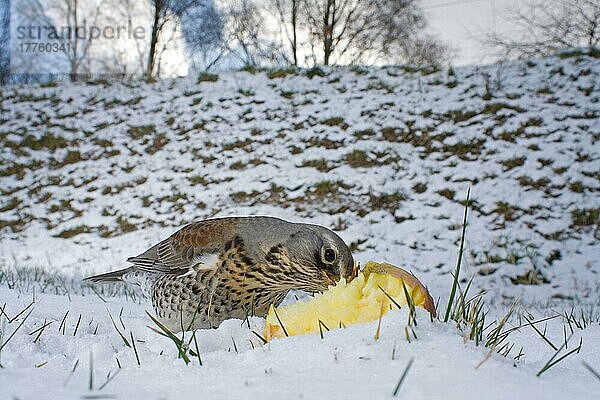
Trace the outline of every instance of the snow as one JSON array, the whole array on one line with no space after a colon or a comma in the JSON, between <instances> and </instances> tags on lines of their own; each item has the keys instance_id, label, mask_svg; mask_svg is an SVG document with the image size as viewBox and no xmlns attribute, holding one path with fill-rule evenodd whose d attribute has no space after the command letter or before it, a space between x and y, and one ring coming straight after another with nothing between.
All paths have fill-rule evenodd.
<instances>
[{"instance_id":1,"label":"snow","mask_svg":"<svg viewBox=\"0 0 600 400\"><path fill-rule=\"evenodd\" d=\"M55 87L4 86L0 95L0 193L0 306L13 318L35 298L35 304L13 321L1 317L0 398L66 398L113 395L125 399L197 397L222 398L390 398L409 359L415 359L397 396L423 399L594 398L600 383L581 362L600 372L600 248L598 238L600 147L600 60L585 55L563 59L556 57L422 73L398 67L325 69L326 76L309 79L303 71L272 80L264 73L234 72L220 75L217 82L198 82L192 77L147 84L136 82L59 84ZM506 356L495 352L482 364L490 349L467 340L454 323L430 322L425 313L418 313L417 340L405 340L406 311L391 312L383 318L381 338L374 340L375 324L358 325L318 335L280 339L265 345L240 321L227 321L217 330L197 331L203 366L193 357L189 366L178 358L173 343L148 329L150 302L125 289L99 296L79 285L80 277L123 267L127 257L137 254L192 220L225 215L269 215L333 227L353 249L357 261L384 260L411 270L426 284L444 311L458 252L464 195L470 186L472 197L461 276L462 286L473 276L471 294L484 290L489 323L500 320L514 301L519 306L507 326L522 326L507 338L513 346ZM535 377L556 351L524 320L524 315L538 319L559 314L564 315L536 325L557 348L573 329L565 354L582 342L581 350ZM107 308L128 340L133 333L141 365L113 327ZM548 281L537 285L514 284L533 271ZM250 323L260 333L264 322L256 317ZM90 356L93 360L93 390L89 390ZM35 341L37 331L45 322L52 322ZM100 390L109 372L113 378ZM63 334L59 327L67 310Z\"/></svg>"},{"instance_id":2,"label":"snow","mask_svg":"<svg viewBox=\"0 0 600 400\"><path fill-rule=\"evenodd\" d=\"M556 399L593 399L600 383L581 365L581 359L594 366L600 362L600 327L597 323L584 330L576 329L568 345L573 346L582 338L583 344L581 353L563 361L538 378L534 376L554 352L542 339L524 328L514 338L517 346L523 346L525 354L518 361L495 353L479 367L488 350L465 341L453 326L436 321L430 322L427 314L419 310L415 329L418 339L407 342L404 335L407 318L405 310L392 311L383 318L380 339L374 340L376 323L356 325L325 333L323 340L317 334L275 340L265 345L239 320L225 321L218 329L198 331L197 341L201 352L202 367L194 356L188 366L178 357L173 343L148 329L150 322L145 316L148 305L112 299L100 306L97 296L72 296L68 303L63 296L42 295L37 298L32 314L1 354L4 368L0 376L3 398L39 398L66 399L94 395L127 399L205 397L217 399L238 398L390 398L407 363L413 357L414 362L399 392L400 398L439 399L502 399L513 398L546 399L550 395ZM28 305L31 299L6 289L0 289L0 295L10 306L6 311L11 315ZM133 332L141 366L137 365L134 351L125 345L110 321L109 311L127 337ZM548 325L548 336L560 344L562 339L561 323ZM29 334L48 320L54 321L34 344ZM265 322L259 318L252 318L251 328L261 333ZM68 310L64 336L59 330L60 321ZM92 358L93 389L89 391L90 357ZM109 372L118 375L101 389ZM79 314L83 316L77 333L73 335ZM123 330L117 318L122 307ZM6 330L5 337L14 329Z\"/></svg>"}]
</instances>

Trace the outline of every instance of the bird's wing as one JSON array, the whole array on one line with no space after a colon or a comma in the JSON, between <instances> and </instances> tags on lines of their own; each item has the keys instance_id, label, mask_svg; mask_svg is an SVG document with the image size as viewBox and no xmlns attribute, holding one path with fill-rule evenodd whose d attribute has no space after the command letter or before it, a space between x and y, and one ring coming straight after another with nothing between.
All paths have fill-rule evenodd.
<instances>
[{"instance_id":1,"label":"bird's wing","mask_svg":"<svg viewBox=\"0 0 600 400\"><path fill-rule=\"evenodd\" d=\"M154 273L163 273L180 275L187 273L192 269L213 269L218 267L217 258L228 242L233 240L235 236L233 221L226 219L216 219L193 223L182 228L171 236L155 245L139 255L128 259L136 269Z\"/></svg>"}]
</instances>

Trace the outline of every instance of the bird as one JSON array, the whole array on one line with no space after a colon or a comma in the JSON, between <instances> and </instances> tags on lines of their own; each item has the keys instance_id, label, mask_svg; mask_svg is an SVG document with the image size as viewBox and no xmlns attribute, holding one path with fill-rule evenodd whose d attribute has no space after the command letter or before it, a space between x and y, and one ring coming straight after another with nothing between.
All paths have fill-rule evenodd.
<instances>
[{"instance_id":1,"label":"bird","mask_svg":"<svg viewBox=\"0 0 600 400\"><path fill-rule=\"evenodd\" d=\"M132 265L126 268L85 278L87 282L113 282L120 281L141 286L144 293L150 298L158 320L173 332L201 329L217 328L223 320L233 318L244 319L250 316L265 316L272 304L276 308L291 290L301 290L311 292L322 292L342 279L350 280L357 272L350 249L338 235L324 226L306 223L297 223L270 216L239 216L214 218L193 222L184 226L165 239L138 255L127 259Z\"/></svg>"}]
</instances>

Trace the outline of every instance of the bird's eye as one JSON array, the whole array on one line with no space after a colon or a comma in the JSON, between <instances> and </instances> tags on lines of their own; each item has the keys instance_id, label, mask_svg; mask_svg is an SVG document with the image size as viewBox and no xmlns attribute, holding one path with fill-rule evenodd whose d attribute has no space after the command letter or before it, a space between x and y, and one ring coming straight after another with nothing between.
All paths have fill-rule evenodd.
<instances>
[{"instance_id":1,"label":"bird's eye","mask_svg":"<svg viewBox=\"0 0 600 400\"><path fill-rule=\"evenodd\" d=\"M337 253L334 248L325 247L322 252L322 258L323 262L330 264L333 264L337 259Z\"/></svg>"}]
</instances>

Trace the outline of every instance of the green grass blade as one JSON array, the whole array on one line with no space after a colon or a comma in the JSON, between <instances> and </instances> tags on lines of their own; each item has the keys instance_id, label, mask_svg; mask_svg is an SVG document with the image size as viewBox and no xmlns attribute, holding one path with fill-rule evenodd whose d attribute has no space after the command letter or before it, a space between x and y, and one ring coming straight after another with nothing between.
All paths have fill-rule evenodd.
<instances>
[{"instance_id":1,"label":"green grass blade","mask_svg":"<svg viewBox=\"0 0 600 400\"><path fill-rule=\"evenodd\" d=\"M407 364L393 392L393 396L397 396L402 384L406 377L413 363L414 359L415 358L411 358Z\"/></svg>"},{"instance_id":2,"label":"green grass blade","mask_svg":"<svg viewBox=\"0 0 600 400\"><path fill-rule=\"evenodd\" d=\"M450 312L453 304L457 286L459 277L462 258L464 247L464 242L466 230L467 222L467 218L470 196L470 189L469 187L466 198L466 202L464 210L463 222L459 252L458 258L454 274L454 278L452 287L444 319L444 322L448 322L450 316Z\"/></svg>"},{"instance_id":3,"label":"green grass blade","mask_svg":"<svg viewBox=\"0 0 600 400\"><path fill-rule=\"evenodd\" d=\"M183 359L186 364L189 364L191 361L186 353L181 341L175 334L157 319L153 316L147 311L145 312L151 320L163 331L165 335L173 341L177 348L179 356Z\"/></svg>"}]
</instances>

